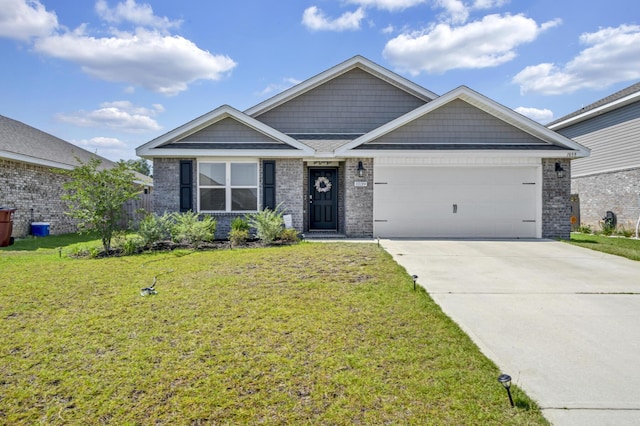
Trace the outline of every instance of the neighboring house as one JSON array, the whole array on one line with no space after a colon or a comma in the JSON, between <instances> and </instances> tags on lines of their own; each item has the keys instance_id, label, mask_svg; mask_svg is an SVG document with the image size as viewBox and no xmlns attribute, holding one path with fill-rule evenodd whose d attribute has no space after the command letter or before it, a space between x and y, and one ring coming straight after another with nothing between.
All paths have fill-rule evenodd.
<instances>
[{"instance_id":1,"label":"neighboring house","mask_svg":"<svg viewBox=\"0 0 640 426\"><path fill-rule=\"evenodd\" d=\"M350 237L450 237L517 238L570 237L570 160L588 155L588 149L463 86L440 97L430 91L358 55L243 112L224 105L137 148L137 155L154 161L154 187L153 208L156 213L193 210L217 217L219 237L225 237L232 217L278 206L291 216L294 228L309 235L335 232Z\"/></svg>"},{"instance_id":2,"label":"neighboring house","mask_svg":"<svg viewBox=\"0 0 640 426\"><path fill-rule=\"evenodd\" d=\"M13 218L13 237L23 237L29 234L31 222L50 222L50 234L59 234L77 231L75 221L65 214L66 208L60 197L64 194L63 184L68 178L56 171L69 170L78 165L77 158L86 163L92 158L99 158L102 162L101 167L111 167L114 163L54 136L15 120L0 115L0 206L16 208ZM136 174L136 182L148 188L151 183L146 176Z\"/></svg>"},{"instance_id":3,"label":"neighboring house","mask_svg":"<svg viewBox=\"0 0 640 426\"><path fill-rule=\"evenodd\" d=\"M618 225L633 229L640 214L640 83L635 84L546 125L551 129L591 149L591 157L576 160L572 164L572 193L578 195L580 203L580 221L585 224L597 227L609 210L616 215Z\"/></svg>"}]
</instances>

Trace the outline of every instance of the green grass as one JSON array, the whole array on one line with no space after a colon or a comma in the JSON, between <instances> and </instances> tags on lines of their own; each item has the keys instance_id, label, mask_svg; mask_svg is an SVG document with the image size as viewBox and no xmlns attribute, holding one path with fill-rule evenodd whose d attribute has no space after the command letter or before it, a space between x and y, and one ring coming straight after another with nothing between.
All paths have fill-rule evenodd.
<instances>
[{"instance_id":1,"label":"green grass","mask_svg":"<svg viewBox=\"0 0 640 426\"><path fill-rule=\"evenodd\" d=\"M598 251L619 256L625 257L632 260L640 261L640 241L632 238L612 237L588 234L572 233L571 238L568 242L572 244Z\"/></svg>"},{"instance_id":2,"label":"green grass","mask_svg":"<svg viewBox=\"0 0 640 426\"><path fill-rule=\"evenodd\" d=\"M329 425L376 424L445 424L522 425L547 424L537 408L517 387L513 389L518 408L510 408L506 394L496 379L500 372L422 290L414 291L411 277L375 244L302 244L294 246L200 252L183 251L104 259L73 259L58 253L55 236L41 248L21 249L22 242L0 252L0 360L0 424L156 424L160 425L237 424L325 424ZM150 284L156 275L158 296L140 297L140 289Z\"/></svg>"}]
</instances>

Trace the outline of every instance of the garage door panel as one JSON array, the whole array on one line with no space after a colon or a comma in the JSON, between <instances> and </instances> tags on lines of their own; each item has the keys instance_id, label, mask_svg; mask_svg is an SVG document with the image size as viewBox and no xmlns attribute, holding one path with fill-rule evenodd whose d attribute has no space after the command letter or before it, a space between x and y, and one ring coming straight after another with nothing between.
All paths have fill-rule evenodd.
<instances>
[{"instance_id":1,"label":"garage door panel","mask_svg":"<svg viewBox=\"0 0 640 426\"><path fill-rule=\"evenodd\" d=\"M383 166L375 168L374 205L374 224L376 235L392 237L455 237L528 238L536 236L536 206L537 188L536 183L537 171L535 167L482 167L478 168L460 167L415 167Z\"/></svg>"}]
</instances>

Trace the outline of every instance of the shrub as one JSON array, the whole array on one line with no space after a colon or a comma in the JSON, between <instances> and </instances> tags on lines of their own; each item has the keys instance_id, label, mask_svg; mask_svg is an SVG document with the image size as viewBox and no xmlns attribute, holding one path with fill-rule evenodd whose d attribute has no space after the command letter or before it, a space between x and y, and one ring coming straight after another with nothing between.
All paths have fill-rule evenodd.
<instances>
[{"instance_id":1,"label":"shrub","mask_svg":"<svg viewBox=\"0 0 640 426\"><path fill-rule=\"evenodd\" d=\"M174 223L171 229L172 241L179 243L184 243L192 245L197 249L202 242L213 241L216 227L216 220L209 216L205 216L200 221L198 213L192 212L174 213L172 217Z\"/></svg>"},{"instance_id":2,"label":"shrub","mask_svg":"<svg viewBox=\"0 0 640 426\"><path fill-rule=\"evenodd\" d=\"M615 227L611 222L607 221L601 221L600 223L601 229L600 234L606 236L611 236L615 230Z\"/></svg>"},{"instance_id":3,"label":"shrub","mask_svg":"<svg viewBox=\"0 0 640 426\"><path fill-rule=\"evenodd\" d=\"M171 216L165 213L164 215L158 216L154 214L150 214L144 217L140 222L138 226L138 234L142 240L142 244L147 247L151 247L154 243L169 239L171 235Z\"/></svg>"},{"instance_id":4,"label":"shrub","mask_svg":"<svg viewBox=\"0 0 640 426\"><path fill-rule=\"evenodd\" d=\"M132 255L140 252L145 245L142 239L138 237L133 237L126 240L123 245L122 249L125 255Z\"/></svg>"},{"instance_id":5,"label":"shrub","mask_svg":"<svg viewBox=\"0 0 640 426\"><path fill-rule=\"evenodd\" d=\"M231 223L231 230L247 231L248 232L250 228L250 226L247 219L239 216L233 219Z\"/></svg>"},{"instance_id":6,"label":"shrub","mask_svg":"<svg viewBox=\"0 0 640 426\"><path fill-rule=\"evenodd\" d=\"M298 233L297 230L293 229L283 229L280 234L279 238L284 242L287 242L294 243L299 241Z\"/></svg>"},{"instance_id":7,"label":"shrub","mask_svg":"<svg viewBox=\"0 0 640 426\"><path fill-rule=\"evenodd\" d=\"M578 227L577 232L579 232L585 234L592 234L593 232L593 230L591 226L590 225L582 224Z\"/></svg>"},{"instance_id":8,"label":"shrub","mask_svg":"<svg viewBox=\"0 0 640 426\"><path fill-rule=\"evenodd\" d=\"M229 233L229 239L231 243L232 246L236 246L243 245L245 244L249 237L249 232L248 230L236 229L232 229Z\"/></svg>"},{"instance_id":9,"label":"shrub","mask_svg":"<svg viewBox=\"0 0 640 426\"><path fill-rule=\"evenodd\" d=\"M278 211L279 205L273 210L267 208L259 212L255 213L249 215L249 224L256 229L256 237L265 244L271 244L275 239L279 237L283 228L284 222L282 217L283 213Z\"/></svg>"},{"instance_id":10,"label":"shrub","mask_svg":"<svg viewBox=\"0 0 640 426\"><path fill-rule=\"evenodd\" d=\"M615 234L621 236L628 238L634 235L635 235L635 229L631 229L621 225L616 229Z\"/></svg>"}]
</instances>

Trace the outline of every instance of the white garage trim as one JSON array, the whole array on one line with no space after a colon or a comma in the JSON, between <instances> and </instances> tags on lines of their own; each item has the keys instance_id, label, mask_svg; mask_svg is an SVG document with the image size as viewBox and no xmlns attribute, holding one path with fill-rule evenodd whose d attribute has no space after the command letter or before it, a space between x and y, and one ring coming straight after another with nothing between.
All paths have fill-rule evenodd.
<instances>
[{"instance_id":1,"label":"white garage trim","mask_svg":"<svg viewBox=\"0 0 640 426\"><path fill-rule=\"evenodd\" d=\"M393 158L374 162L373 208L374 212L374 235L384 237L481 238L542 238L542 168L540 160L518 159L511 161L489 161L470 158L453 162L449 159Z\"/></svg>"}]
</instances>

